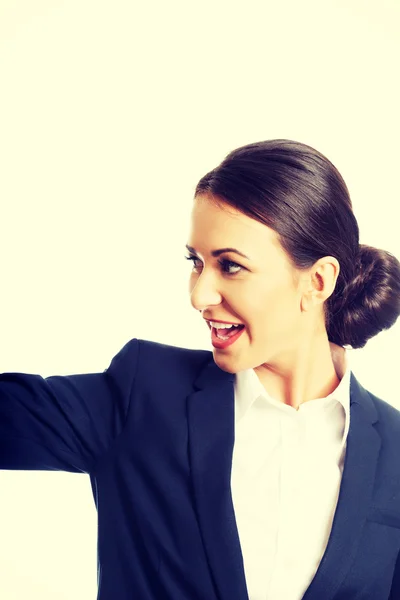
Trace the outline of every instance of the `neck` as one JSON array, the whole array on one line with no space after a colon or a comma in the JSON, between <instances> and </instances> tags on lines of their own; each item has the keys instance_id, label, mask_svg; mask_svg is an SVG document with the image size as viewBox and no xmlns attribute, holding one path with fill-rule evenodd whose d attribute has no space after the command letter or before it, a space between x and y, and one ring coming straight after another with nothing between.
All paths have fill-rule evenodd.
<instances>
[{"instance_id":1,"label":"neck","mask_svg":"<svg viewBox=\"0 0 400 600\"><path fill-rule=\"evenodd\" d=\"M325 397L334 391L340 383L342 373L336 373L332 353L345 353L344 348L329 342L326 333L313 340L304 341L295 348L276 358L273 362L263 364L254 369L261 383L272 397L298 410L299 406L308 401Z\"/></svg>"}]
</instances>

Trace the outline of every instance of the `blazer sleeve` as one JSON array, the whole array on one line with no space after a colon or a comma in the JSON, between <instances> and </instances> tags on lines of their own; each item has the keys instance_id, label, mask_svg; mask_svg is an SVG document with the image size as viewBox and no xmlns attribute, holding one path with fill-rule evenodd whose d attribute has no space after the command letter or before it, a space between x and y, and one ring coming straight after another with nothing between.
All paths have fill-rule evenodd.
<instances>
[{"instance_id":1,"label":"blazer sleeve","mask_svg":"<svg viewBox=\"0 0 400 600\"><path fill-rule=\"evenodd\" d=\"M139 341L134 337L114 357L105 372L62 376L52 376L45 378L35 374L13 373L0 374L0 469L15 470L57 470L90 473L100 456L105 453L123 429L129 409L135 382Z\"/></svg>"}]
</instances>

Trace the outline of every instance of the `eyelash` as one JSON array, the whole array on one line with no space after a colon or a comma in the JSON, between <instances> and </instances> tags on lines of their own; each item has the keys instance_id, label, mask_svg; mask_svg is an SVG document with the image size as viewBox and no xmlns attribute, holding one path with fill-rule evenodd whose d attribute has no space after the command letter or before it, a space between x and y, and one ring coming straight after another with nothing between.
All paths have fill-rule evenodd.
<instances>
[{"instance_id":1,"label":"eyelash","mask_svg":"<svg viewBox=\"0 0 400 600\"><path fill-rule=\"evenodd\" d=\"M235 262L224 259L218 261L219 264L224 268L225 265L232 266L239 267L240 270L244 269L243 268ZM195 260L200 260L198 257L194 256L185 256L186 260L190 260L194 263ZM231 275L231 276L235 275L241 271L237 271L234 273L230 273L224 269L224 271L227 275ZM193 263L193 267L194 269L194 265Z\"/></svg>"}]
</instances>

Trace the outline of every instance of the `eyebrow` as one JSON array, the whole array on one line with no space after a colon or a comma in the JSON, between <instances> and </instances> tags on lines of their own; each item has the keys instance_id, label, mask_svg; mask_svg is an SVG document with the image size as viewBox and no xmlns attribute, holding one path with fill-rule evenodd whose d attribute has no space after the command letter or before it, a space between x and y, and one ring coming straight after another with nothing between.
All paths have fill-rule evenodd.
<instances>
[{"instance_id":1,"label":"eyebrow","mask_svg":"<svg viewBox=\"0 0 400 600\"><path fill-rule=\"evenodd\" d=\"M213 257L217 257L223 253L226 252L230 252L235 253L239 255L248 260L252 260L250 258L238 250L234 248L226 247L228 248L224 248L212 251L211 254ZM197 254L196 250L192 247L186 244L186 248L192 253L197 255Z\"/></svg>"}]
</instances>

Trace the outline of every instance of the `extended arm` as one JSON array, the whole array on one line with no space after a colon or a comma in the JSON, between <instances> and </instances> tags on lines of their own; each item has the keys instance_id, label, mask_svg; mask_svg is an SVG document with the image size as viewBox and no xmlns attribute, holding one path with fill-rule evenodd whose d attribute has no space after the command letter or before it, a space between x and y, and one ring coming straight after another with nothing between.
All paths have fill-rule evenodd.
<instances>
[{"instance_id":1,"label":"extended arm","mask_svg":"<svg viewBox=\"0 0 400 600\"><path fill-rule=\"evenodd\" d=\"M102 373L44 377L38 375L19 373L5 373L0 375L0 469L45 470L59 470L88 473L101 455L105 452L122 430L127 416L134 384L137 362L139 341L135 338L126 344L113 359L109 367Z\"/></svg>"}]
</instances>

